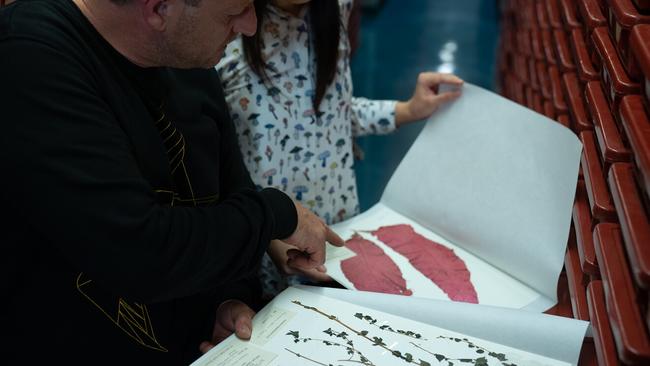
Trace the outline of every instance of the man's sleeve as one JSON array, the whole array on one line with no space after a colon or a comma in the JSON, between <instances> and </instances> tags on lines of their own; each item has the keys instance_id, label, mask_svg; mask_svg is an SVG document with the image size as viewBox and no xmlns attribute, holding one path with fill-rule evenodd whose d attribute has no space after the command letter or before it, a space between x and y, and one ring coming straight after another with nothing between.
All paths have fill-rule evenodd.
<instances>
[{"instance_id":1,"label":"man's sleeve","mask_svg":"<svg viewBox=\"0 0 650 366\"><path fill-rule=\"evenodd\" d=\"M255 269L270 240L283 237L293 223L288 220L284 227L276 223L275 193L266 194L250 189L233 192L220 204L202 208L168 207L157 204L152 188L143 177L133 156L128 138L120 128L109 108L99 95L99 87L85 64L72 56L72 52L25 40L5 40L0 42L0 118L3 122L0 137L0 165L4 172L0 184L3 209L28 225L31 237L41 239L33 246L52 246L72 265L106 288L134 301L151 302L186 296L244 279Z\"/></svg>"},{"instance_id":2,"label":"man's sleeve","mask_svg":"<svg viewBox=\"0 0 650 366\"><path fill-rule=\"evenodd\" d=\"M212 72L212 86L216 85L217 108L218 114L215 119L220 122L221 138L220 143L222 147L221 164L223 168L223 173L220 178L224 196L226 197L244 187L255 188L249 173L243 160L235 130L224 96L223 89L217 72ZM260 189L260 194L274 209L275 214L274 219L278 238L283 239L291 235L296 228L297 218L295 206L291 198L281 191L273 188Z\"/></svg>"}]
</instances>

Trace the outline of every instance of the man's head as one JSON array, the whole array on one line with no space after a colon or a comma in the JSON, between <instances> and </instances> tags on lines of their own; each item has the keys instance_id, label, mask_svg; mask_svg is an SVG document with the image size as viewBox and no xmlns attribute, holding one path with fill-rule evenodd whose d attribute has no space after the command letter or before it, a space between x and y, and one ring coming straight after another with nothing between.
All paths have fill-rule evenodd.
<instances>
[{"instance_id":1,"label":"man's head","mask_svg":"<svg viewBox=\"0 0 650 366\"><path fill-rule=\"evenodd\" d=\"M74 0L103 36L121 52L133 61L144 66L166 66L180 68L210 68L218 63L227 44L239 33L250 35L255 34L257 22L252 0L111 0L108 4L103 0Z\"/></svg>"}]
</instances>

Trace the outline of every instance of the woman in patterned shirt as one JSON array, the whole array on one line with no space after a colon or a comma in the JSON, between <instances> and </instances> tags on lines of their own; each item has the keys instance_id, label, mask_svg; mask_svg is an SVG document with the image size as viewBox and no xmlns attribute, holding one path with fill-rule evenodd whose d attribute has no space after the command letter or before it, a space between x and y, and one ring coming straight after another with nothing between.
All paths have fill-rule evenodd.
<instances>
[{"instance_id":1,"label":"woman in patterned shirt","mask_svg":"<svg viewBox=\"0 0 650 366\"><path fill-rule=\"evenodd\" d=\"M427 118L442 104L459 96L459 92L437 93L437 86L442 83L460 85L463 81L450 74L424 73L419 75L412 98L405 102L371 100L353 97L350 67L350 47L346 28L353 0L254 0L258 19L258 32L252 37L239 37L229 44L217 69L220 74L243 156L254 182L260 187L271 186L282 190L312 210L329 225L359 213L356 183L353 167L353 138L367 134L386 134L407 123ZM327 279L326 274L313 271L307 274L292 266L292 259L299 253L286 244L274 241L269 250L270 256L284 274L302 274L317 280ZM287 286L266 257L262 269L265 292L273 294Z\"/></svg>"}]
</instances>

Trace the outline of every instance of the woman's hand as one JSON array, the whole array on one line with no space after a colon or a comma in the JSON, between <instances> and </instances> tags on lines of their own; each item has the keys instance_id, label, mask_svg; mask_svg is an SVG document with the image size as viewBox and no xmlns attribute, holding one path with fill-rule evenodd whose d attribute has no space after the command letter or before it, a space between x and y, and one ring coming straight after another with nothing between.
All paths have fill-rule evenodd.
<instances>
[{"instance_id":1,"label":"woman's hand","mask_svg":"<svg viewBox=\"0 0 650 366\"><path fill-rule=\"evenodd\" d=\"M416 84L414 93L410 100L406 102L398 102L395 110L396 126L399 127L404 124L425 119L432 115L440 106L448 102L457 98L461 95L460 88L464 81L452 74L436 73L430 71L419 74ZM449 84L455 86L454 90L440 93L438 92L440 84Z\"/></svg>"},{"instance_id":2,"label":"woman's hand","mask_svg":"<svg viewBox=\"0 0 650 366\"><path fill-rule=\"evenodd\" d=\"M301 251L296 247L279 240L273 240L267 252L280 273L284 275L300 275L317 282L325 282L333 280L325 273L326 269L324 265L320 265L313 269L306 269L298 267L294 265L297 257L303 255Z\"/></svg>"}]
</instances>

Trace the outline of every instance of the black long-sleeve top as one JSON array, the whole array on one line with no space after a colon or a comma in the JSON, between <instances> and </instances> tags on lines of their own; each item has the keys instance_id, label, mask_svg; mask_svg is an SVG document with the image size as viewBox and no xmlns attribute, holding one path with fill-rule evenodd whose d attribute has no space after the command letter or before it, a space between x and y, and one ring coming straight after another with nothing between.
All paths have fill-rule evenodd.
<instances>
[{"instance_id":1,"label":"black long-sleeve top","mask_svg":"<svg viewBox=\"0 0 650 366\"><path fill-rule=\"evenodd\" d=\"M0 311L0 347L3 363L20 359L28 365L40 360L60 360L67 365L139 364L182 365L197 357L199 342L208 339L213 326L215 305L228 298L251 299L256 287L252 277L270 240L289 236L296 227L296 211L290 198L275 189L255 190L243 163L215 71L199 70L141 69L123 58L100 36L71 0L22 0L0 10L0 201L4 212L0 234L0 292L3 296ZM169 146L169 130L156 124L161 121L178 132L173 134L184 147Z\"/></svg>"}]
</instances>

